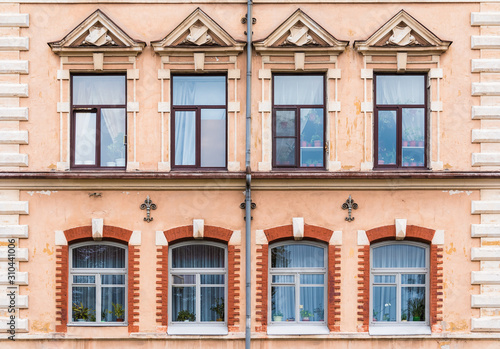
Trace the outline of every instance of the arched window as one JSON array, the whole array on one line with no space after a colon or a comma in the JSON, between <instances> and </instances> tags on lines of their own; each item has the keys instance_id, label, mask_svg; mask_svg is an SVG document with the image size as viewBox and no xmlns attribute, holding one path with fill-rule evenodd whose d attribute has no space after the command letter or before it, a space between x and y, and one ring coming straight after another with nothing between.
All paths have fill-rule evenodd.
<instances>
[{"instance_id":1,"label":"arched window","mask_svg":"<svg viewBox=\"0 0 500 349\"><path fill-rule=\"evenodd\" d=\"M127 274L127 247L116 243L106 242L86 242L70 246L70 264L69 279L70 301L70 315L71 323L76 324L109 325L110 323L121 324L126 322Z\"/></svg>"},{"instance_id":2,"label":"arched window","mask_svg":"<svg viewBox=\"0 0 500 349\"><path fill-rule=\"evenodd\" d=\"M182 334L191 334L192 325L196 325L196 333L201 333L199 328L204 326L227 333L227 247L221 244L209 242L187 242L173 245L170 249L169 258L169 324L169 333Z\"/></svg>"},{"instance_id":3,"label":"arched window","mask_svg":"<svg viewBox=\"0 0 500 349\"><path fill-rule=\"evenodd\" d=\"M326 308L327 294L326 290L327 280L327 254L326 249L323 245L307 242L294 243L286 242L272 245L270 249L269 290L269 321L270 327L277 326L289 326L295 324L301 327L319 325L326 326Z\"/></svg>"},{"instance_id":4,"label":"arched window","mask_svg":"<svg viewBox=\"0 0 500 349\"><path fill-rule=\"evenodd\" d=\"M370 328L388 326L429 326L429 249L427 244L394 241L375 244L371 248L371 274L370 281L371 285L370 308Z\"/></svg>"}]
</instances>

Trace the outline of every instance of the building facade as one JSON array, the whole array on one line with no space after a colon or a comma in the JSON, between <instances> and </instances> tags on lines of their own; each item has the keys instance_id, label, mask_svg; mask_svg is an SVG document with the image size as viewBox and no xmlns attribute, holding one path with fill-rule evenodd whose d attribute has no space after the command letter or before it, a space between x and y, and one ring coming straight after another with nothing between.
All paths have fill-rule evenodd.
<instances>
[{"instance_id":1,"label":"building facade","mask_svg":"<svg viewBox=\"0 0 500 349\"><path fill-rule=\"evenodd\" d=\"M251 348L314 347L364 348L368 347L497 348L500 333L500 3L493 1L295 1L253 0L251 20L244 1L8 1L0 0L0 332L1 348L66 348L104 345L151 348L169 347L244 348L247 302L245 268L250 264ZM245 217L245 189L251 186L251 217ZM251 117L249 148L246 147L246 116ZM247 24L252 21L251 47L247 43ZM246 239L246 219L251 220L250 239Z\"/></svg>"}]
</instances>

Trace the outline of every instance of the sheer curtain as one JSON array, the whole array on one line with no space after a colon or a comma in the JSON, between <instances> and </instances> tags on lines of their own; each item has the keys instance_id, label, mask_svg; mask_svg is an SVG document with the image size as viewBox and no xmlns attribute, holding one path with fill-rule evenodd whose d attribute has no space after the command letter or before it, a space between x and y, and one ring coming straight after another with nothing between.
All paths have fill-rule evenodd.
<instances>
[{"instance_id":1,"label":"sheer curtain","mask_svg":"<svg viewBox=\"0 0 500 349\"><path fill-rule=\"evenodd\" d=\"M398 76L394 75L378 75L376 78L376 104L381 105L386 105L407 104L405 105L421 104L425 104L425 76L421 75L402 75Z\"/></svg>"},{"instance_id":2,"label":"sheer curtain","mask_svg":"<svg viewBox=\"0 0 500 349\"><path fill-rule=\"evenodd\" d=\"M276 75L274 78L274 105L323 105L323 76L319 75L295 75L291 76L281 75Z\"/></svg>"}]
</instances>

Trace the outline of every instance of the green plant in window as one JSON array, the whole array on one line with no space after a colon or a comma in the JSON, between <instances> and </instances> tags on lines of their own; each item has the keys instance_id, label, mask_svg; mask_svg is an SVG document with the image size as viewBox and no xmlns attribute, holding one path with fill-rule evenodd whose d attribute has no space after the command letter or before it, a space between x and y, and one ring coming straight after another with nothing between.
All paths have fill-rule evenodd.
<instances>
[{"instance_id":1,"label":"green plant in window","mask_svg":"<svg viewBox=\"0 0 500 349\"><path fill-rule=\"evenodd\" d=\"M91 309L88 309L90 308L84 306L81 302L79 306L75 303L74 302L72 306L73 316L74 320L79 321L88 321L91 315Z\"/></svg>"},{"instance_id":2,"label":"green plant in window","mask_svg":"<svg viewBox=\"0 0 500 349\"><path fill-rule=\"evenodd\" d=\"M317 315L320 321L324 320L324 309L321 303L320 303L318 307L314 309L314 313Z\"/></svg>"},{"instance_id":3,"label":"green plant in window","mask_svg":"<svg viewBox=\"0 0 500 349\"><path fill-rule=\"evenodd\" d=\"M114 316L116 317L116 321L123 321L124 317L124 312L125 310L122 304L118 303L112 303L113 311Z\"/></svg>"},{"instance_id":4,"label":"green plant in window","mask_svg":"<svg viewBox=\"0 0 500 349\"><path fill-rule=\"evenodd\" d=\"M103 322L107 321L107 316L108 314L112 314L113 313L109 310L103 310L101 313L101 322Z\"/></svg>"},{"instance_id":5,"label":"green plant in window","mask_svg":"<svg viewBox=\"0 0 500 349\"><path fill-rule=\"evenodd\" d=\"M423 297L418 297L416 298L410 299L408 302L408 306L409 314L411 314L413 321L423 321L425 318L425 301Z\"/></svg>"},{"instance_id":6,"label":"green plant in window","mask_svg":"<svg viewBox=\"0 0 500 349\"><path fill-rule=\"evenodd\" d=\"M300 313L300 315L302 319L302 321L309 321L310 319L313 315L310 311L306 310L301 310Z\"/></svg>"},{"instance_id":7,"label":"green plant in window","mask_svg":"<svg viewBox=\"0 0 500 349\"><path fill-rule=\"evenodd\" d=\"M186 310L182 310L178 312L177 317L177 321L191 322L195 321L195 314Z\"/></svg>"},{"instance_id":8,"label":"green plant in window","mask_svg":"<svg viewBox=\"0 0 500 349\"><path fill-rule=\"evenodd\" d=\"M224 298L222 297L215 299L215 304L212 305L210 309L210 310L215 312L217 315L217 321L224 321L224 309L225 311Z\"/></svg>"}]
</instances>

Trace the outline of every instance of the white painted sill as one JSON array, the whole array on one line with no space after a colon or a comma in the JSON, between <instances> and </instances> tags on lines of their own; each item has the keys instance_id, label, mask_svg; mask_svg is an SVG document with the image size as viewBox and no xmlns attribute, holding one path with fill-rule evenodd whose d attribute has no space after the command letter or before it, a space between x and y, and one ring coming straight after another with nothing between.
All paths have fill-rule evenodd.
<instances>
[{"instance_id":1,"label":"white painted sill","mask_svg":"<svg viewBox=\"0 0 500 349\"><path fill-rule=\"evenodd\" d=\"M288 324L286 325L268 325L267 330L267 335L320 335L331 334L328 328L325 324L319 325L313 325L293 324Z\"/></svg>"},{"instance_id":2,"label":"white painted sill","mask_svg":"<svg viewBox=\"0 0 500 349\"><path fill-rule=\"evenodd\" d=\"M426 325L370 325L369 332L370 335L379 336L396 336L400 335L404 336L407 335L431 335L431 330L430 326Z\"/></svg>"},{"instance_id":3,"label":"white painted sill","mask_svg":"<svg viewBox=\"0 0 500 349\"><path fill-rule=\"evenodd\" d=\"M228 335L228 329L226 324L222 325L192 324L169 324L167 331L167 335L217 335L219 336L224 335Z\"/></svg>"}]
</instances>

